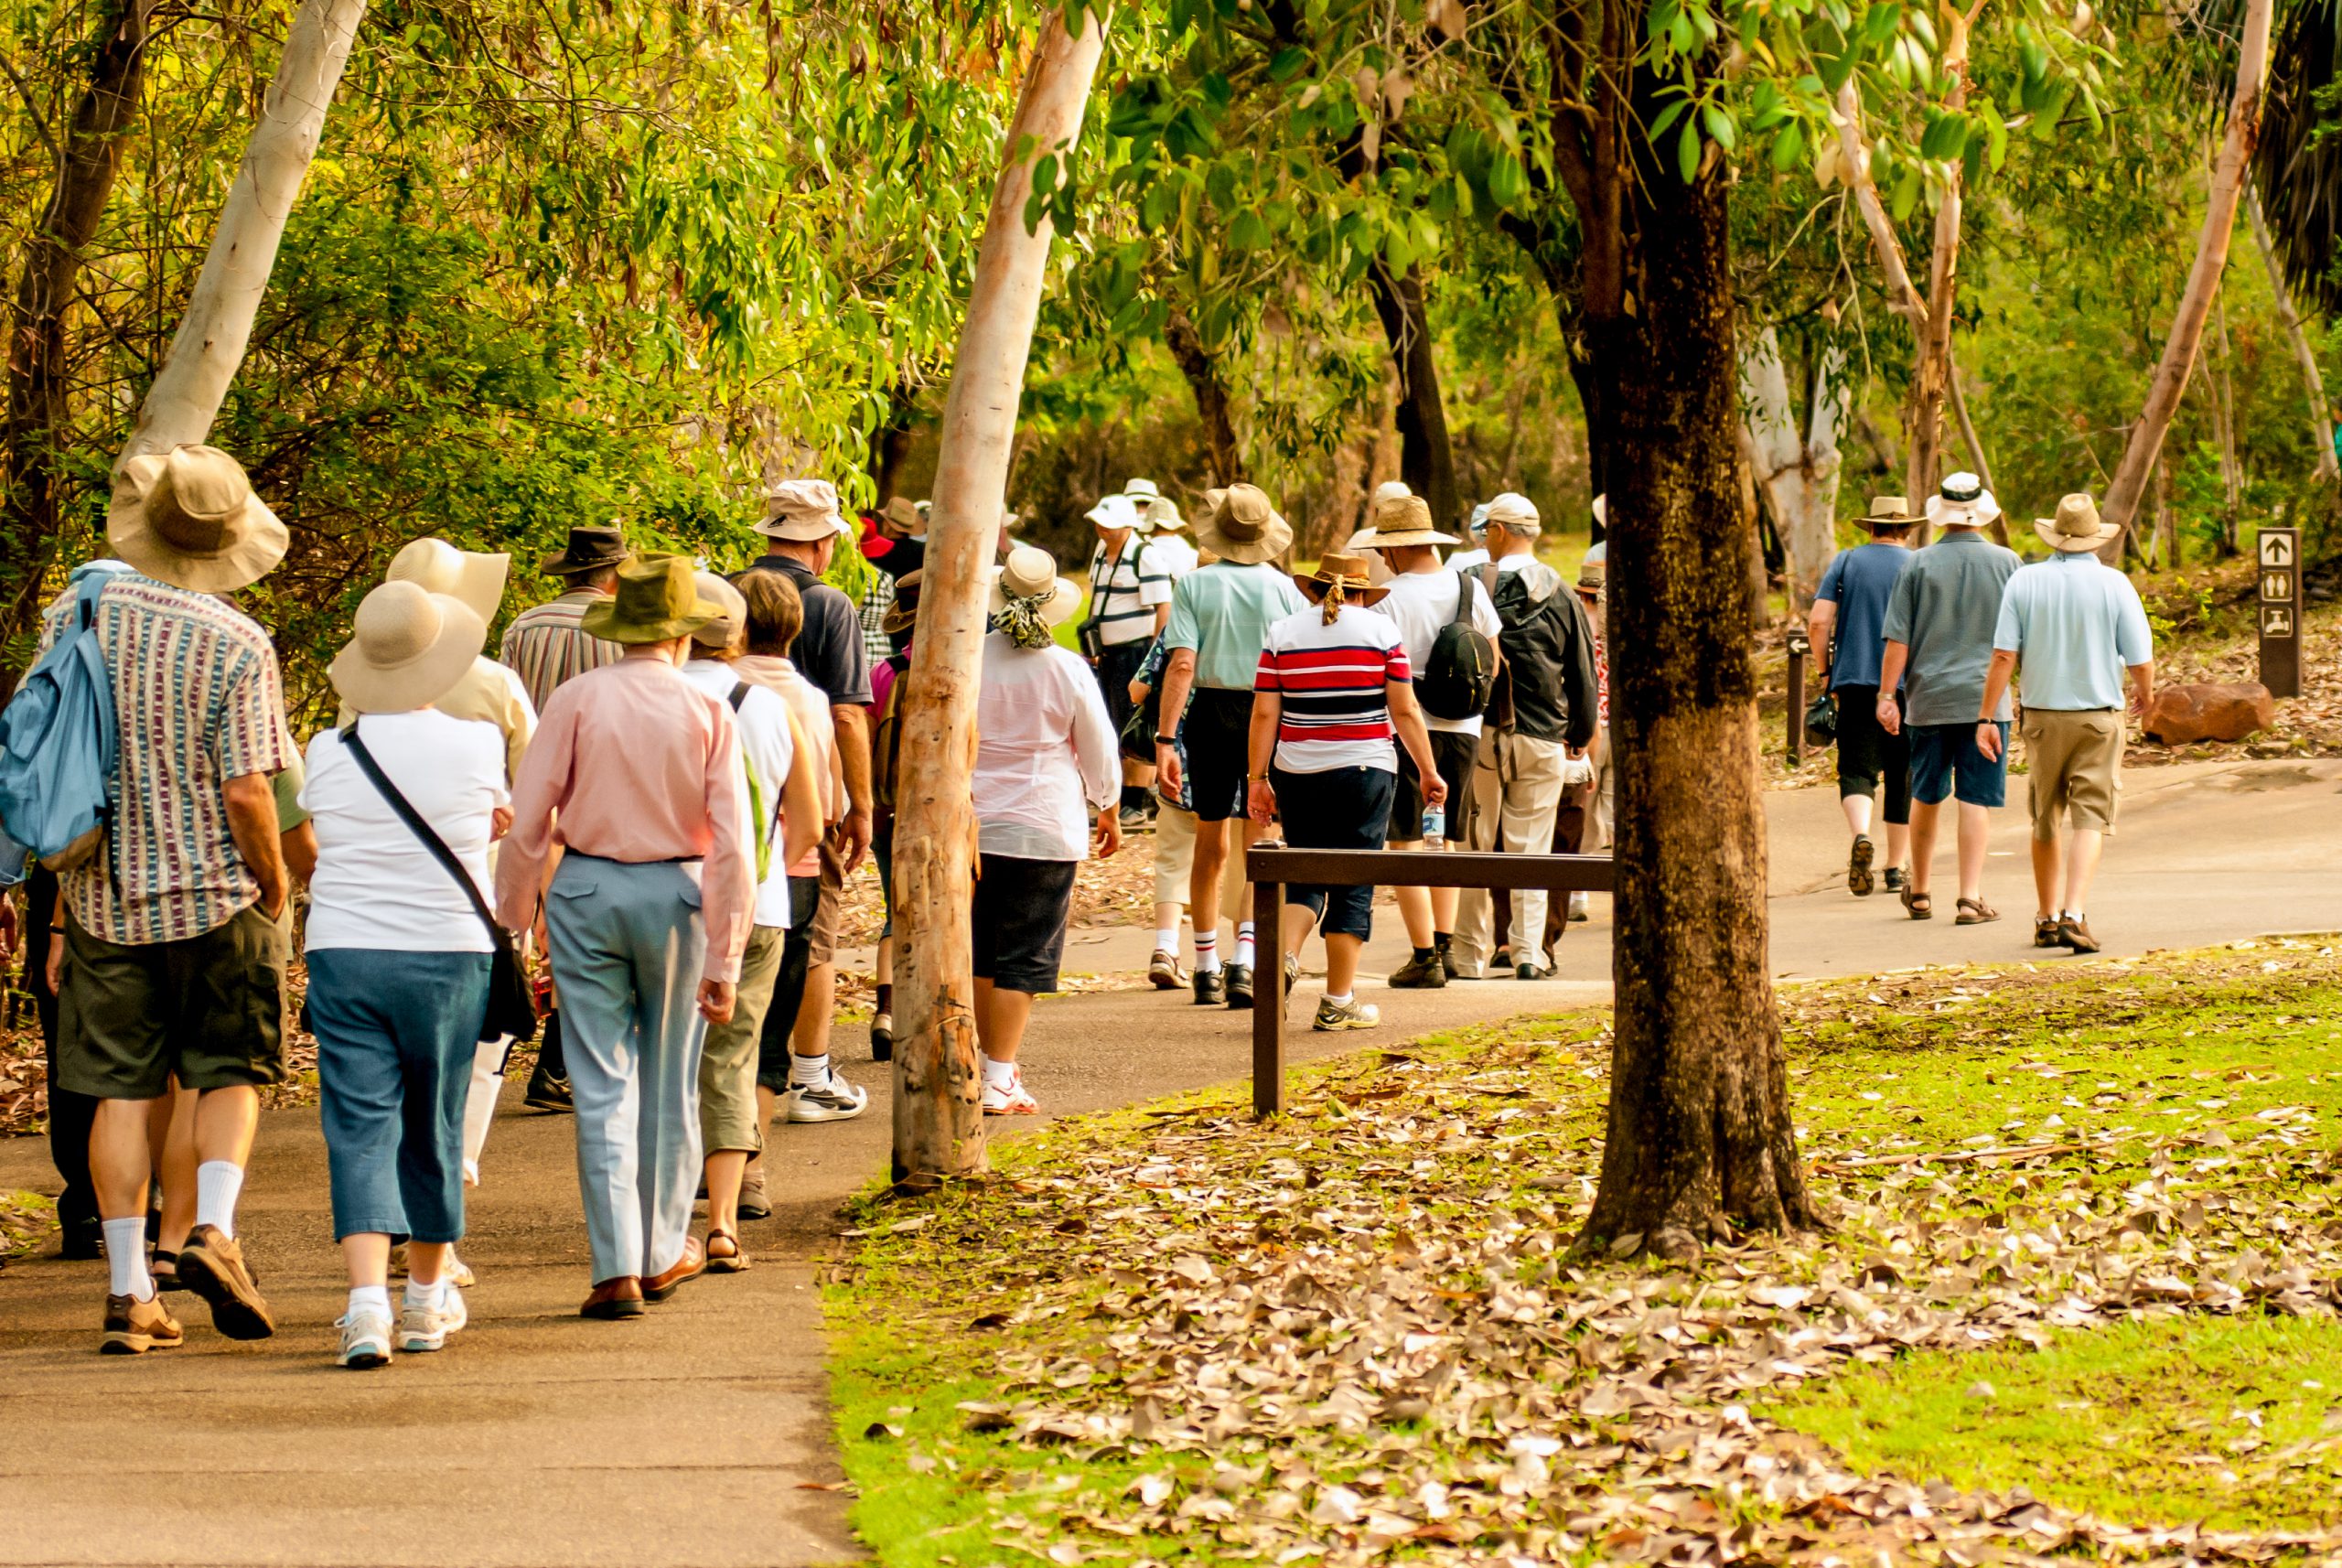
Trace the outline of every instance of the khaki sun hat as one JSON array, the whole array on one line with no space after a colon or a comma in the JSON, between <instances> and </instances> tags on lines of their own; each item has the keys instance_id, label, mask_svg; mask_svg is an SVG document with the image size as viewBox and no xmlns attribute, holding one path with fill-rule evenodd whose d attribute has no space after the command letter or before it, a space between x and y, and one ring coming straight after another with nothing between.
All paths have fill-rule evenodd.
<instances>
[{"instance_id":1,"label":"khaki sun hat","mask_svg":"<svg viewBox=\"0 0 2342 1568\"><path fill-rule=\"evenodd\" d=\"M411 581L431 593L457 597L485 623L493 620L503 594L510 561L510 554L465 552L436 537L412 541L393 557L385 574L385 581Z\"/></svg>"},{"instance_id":2,"label":"khaki sun hat","mask_svg":"<svg viewBox=\"0 0 2342 1568\"><path fill-rule=\"evenodd\" d=\"M145 575L196 593L234 593L259 580L279 564L289 545L289 533L272 510L254 495L242 467L226 453L207 445L182 445L163 455L143 455L127 459L116 478L108 511L108 542L118 556Z\"/></svg>"},{"instance_id":3,"label":"khaki sun hat","mask_svg":"<svg viewBox=\"0 0 2342 1568\"><path fill-rule=\"evenodd\" d=\"M1175 532L1186 525L1176 501L1168 498L1157 496L1146 500L1142 508L1140 528L1144 532Z\"/></svg>"},{"instance_id":4,"label":"khaki sun hat","mask_svg":"<svg viewBox=\"0 0 2342 1568\"><path fill-rule=\"evenodd\" d=\"M1047 551L1033 545L1016 545L990 575L991 588L986 614L994 617L1006 613L1014 601L1032 604L1042 624L1054 627L1071 618L1080 607L1082 590L1077 584L1058 575L1056 562Z\"/></svg>"},{"instance_id":5,"label":"khaki sun hat","mask_svg":"<svg viewBox=\"0 0 2342 1568\"><path fill-rule=\"evenodd\" d=\"M1337 602L1349 602L1370 607L1382 598L1389 589L1372 584L1370 560L1367 556L1341 552L1328 552L1320 558L1312 573L1293 573L1293 580L1313 602L1324 602L1338 596Z\"/></svg>"},{"instance_id":6,"label":"khaki sun hat","mask_svg":"<svg viewBox=\"0 0 2342 1568\"><path fill-rule=\"evenodd\" d=\"M768 537L792 542L815 542L853 531L843 516L835 486L825 480L801 478L780 481L765 491L767 519L756 526L757 532Z\"/></svg>"},{"instance_id":7,"label":"khaki sun hat","mask_svg":"<svg viewBox=\"0 0 2342 1568\"><path fill-rule=\"evenodd\" d=\"M881 516L887 521L903 530L907 535L918 533L924 524L925 516L919 504L907 498L897 496L888 499L881 510Z\"/></svg>"},{"instance_id":8,"label":"khaki sun hat","mask_svg":"<svg viewBox=\"0 0 2342 1568\"><path fill-rule=\"evenodd\" d=\"M594 637L629 645L662 642L689 636L726 613L725 607L705 599L697 590L693 563L685 556L645 552L619 568L616 595L587 608L580 619L581 629Z\"/></svg>"},{"instance_id":9,"label":"khaki sun hat","mask_svg":"<svg viewBox=\"0 0 2342 1568\"><path fill-rule=\"evenodd\" d=\"M1454 545L1460 541L1435 530L1427 501L1410 494L1376 501L1370 509L1370 528L1351 541L1352 546L1374 551L1419 545Z\"/></svg>"},{"instance_id":10,"label":"khaki sun hat","mask_svg":"<svg viewBox=\"0 0 2342 1568\"><path fill-rule=\"evenodd\" d=\"M693 581L700 600L720 607L723 613L692 633L693 642L704 648L720 650L729 646L735 639L745 634L748 618L747 600L740 591L718 574L703 569L694 573Z\"/></svg>"},{"instance_id":11,"label":"khaki sun hat","mask_svg":"<svg viewBox=\"0 0 2342 1568\"><path fill-rule=\"evenodd\" d=\"M1153 479L1140 478L1134 478L1128 480L1121 493L1132 501L1133 506L1144 509L1145 503L1161 498L1160 489Z\"/></svg>"},{"instance_id":12,"label":"khaki sun hat","mask_svg":"<svg viewBox=\"0 0 2342 1568\"><path fill-rule=\"evenodd\" d=\"M2095 501L2087 493L2076 492L2062 497L2053 519L2037 519L2035 525L2038 534L2057 552L2076 553L2098 551L2117 537L2122 530L2116 525L2103 523Z\"/></svg>"},{"instance_id":13,"label":"khaki sun hat","mask_svg":"<svg viewBox=\"0 0 2342 1568\"><path fill-rule=\"evenodd\" d=\"M343 702L358 714L403 712L425 707L447 694L471 669L486 643L486 623L462 601L450 595L430 593L412 580L397 579L384 582L367 594L355 614L352 637L329 664L329 679Z\"/></svg>"},{"instance_id":14,"label":"khaki sun hat","mask_svg":"<svg viewBox=\"0 0 2342 1568\"><path fill-rule=\"evenodd\" d=\"M1581 562L1575 585L1576 591L1582 595L1600 595L1606 587L1606 559L1590 555Z\"/></svg>"},{"instance_id":15,"label":"khaki sun hat","mask_svg":"<svg viewBox=\"0 0 2342 1568\"><path fill-rule=\"evenodd\" d=\"M1906 496L1873 496L1868 511L1860 521L1875 530L1908 528L1924 521L1921 515L1912 510Z\"/></svg>"},{"instance_id":16,"label":"khaki sun hat","mask_svg":"<svg viewBox=\"0 0 2342 1568\"><path fill-rule=\"evenodd\" d=\"M1262 490L1250 484L1240 483L1228 488L1210 515L1198 529L1198 543L1223 560L1242 564L1262 564L1284 554L1292 545L1292 531Z\"/></svg>"},{"instance_id":17,"label":"khaki sun hat","mask_svg":"<svg viewBox=\"0 0 2342 1568\"><path fill-rule=\"evenodd\" d=\"M881 632L890 636L914 630L921 588L921 570L913 570L895 579L896 598L881 617Z\"/></svg>"}]
</instances>

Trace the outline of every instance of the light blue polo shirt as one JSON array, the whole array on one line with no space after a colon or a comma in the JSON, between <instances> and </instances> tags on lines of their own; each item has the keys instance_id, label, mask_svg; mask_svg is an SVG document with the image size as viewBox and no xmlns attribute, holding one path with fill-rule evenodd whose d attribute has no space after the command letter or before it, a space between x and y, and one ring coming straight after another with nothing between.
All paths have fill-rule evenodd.
<instances>
[{"instance_id":1,"label":"light blue polo shirt","mask_svg":"<svg viewBox=\"0 0 2342 1568\"><path fill-rule=\"evenodd\" d=\"M1252 692L1271 625L1308 607L1289 575L1266 563L1252 565L1218 562L1186 574L1174 585L1169 619L1162 640L1167 650L1193 649L1197 656L1196 685L1207 688Z\"/></svg>"},{"instance_id":2,"label":"light blue polo shirt","mask_svg":"<svg viewBox=\"0 0 2342 1568\"><path fill-rule=\"evenodd\" d=\"M2086 552L2069 552L2022 568L2011 577L2004 592L1994 639L1994 650L2019 655L2022 702L2028 710L2079 711L2118 709L2123 705L2126 668L2149 662L2153 655L2152 632L2138 593L2127 576Z\"/></svg>"}]
</instances>

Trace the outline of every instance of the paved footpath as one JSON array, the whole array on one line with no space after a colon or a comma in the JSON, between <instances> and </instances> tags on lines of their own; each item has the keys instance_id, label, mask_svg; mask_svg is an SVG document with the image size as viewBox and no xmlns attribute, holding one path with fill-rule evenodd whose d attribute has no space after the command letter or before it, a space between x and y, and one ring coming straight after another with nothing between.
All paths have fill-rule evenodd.
<instances>
[{"instance_id":1,"label":"paved footpath","mask_svg":"<svg viewBox=\"0 0 2342 1568\"><path fill-rule=\"evenodd\" d=\"M567 1121L510 1110L494 1129L463 1252L481 1274L468 1328L447 1352L353 1376L329 1365L330 1326L344 1294L324 1210L325 1168L314 1112L275 1112L264 1119L241 1223L283 1325L276 1339L246 1347L219 1339L196 1305L186 1348L134 1360L92 1354L103 1266L36 1258L10 1265L0 1285L0 1564L476 1564L485 1568L811 1567L859 1558L834 1482L812 1262L842 1199L884 1169L887 1132L886 1070L863 1060L849 1070L875 1094L870 1114L854 1123L773 1130L776 1219L749 1228L750 1273L697 1282L638 1324L603 1325L574 1316L587 1281ZM2202 765L2133 772L2090 918L2113 954L2205 943L2278 930L2342 929L2342 762ZM2032 961L2022 810L2002 813L1986 891L2007 915L2000 926L1956 929L1949 914L1916 926L1885 897L1855 901L1842 890L1843 832L1830 792L1805 789L1769 799L1775 969L1790 976L1975 961ZM1249 1049L1243 1019L1143 990L1047 1000L1037 1009L1026 1078L1052 1112L1081 1112L1241 1076ZM1290 1036L1296 1058L1456 1026L1607 999L1608 927L1602 914L1563 943L1556 982L1458 984L1438 993L1375 993L1387 1024L1377 1036ZM1067 968L1106 972L1144 964L1146 932L1112 929L1076 932ZM0 1141L0 1186L54 1190L41 1142ZM1376 973L1403 955L1392 917L1368 965Z\"/></svg>"}]
</instances>

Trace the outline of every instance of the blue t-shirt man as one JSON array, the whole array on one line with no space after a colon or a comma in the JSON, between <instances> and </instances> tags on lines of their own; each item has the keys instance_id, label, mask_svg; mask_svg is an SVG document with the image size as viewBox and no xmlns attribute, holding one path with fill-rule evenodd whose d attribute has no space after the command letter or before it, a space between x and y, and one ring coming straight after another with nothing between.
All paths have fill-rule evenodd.
<instances>
[{"instance_id":1,"label":"blue t-shirt man","mask_svg":"<svg viewBox=\"0 0 2342 1568\"><path fill-rule=\"evenodd\" d=\"M1876 688L1880 682L1885 615L1897 581L1913 560L1912 552L1901 542L1877 540L1839 552L1826 567L1816 592L1816 602L1834 603L1835 653L1829 671L1829 689L1834 693L1848 687Z\"/></svg>"}]
</instances>

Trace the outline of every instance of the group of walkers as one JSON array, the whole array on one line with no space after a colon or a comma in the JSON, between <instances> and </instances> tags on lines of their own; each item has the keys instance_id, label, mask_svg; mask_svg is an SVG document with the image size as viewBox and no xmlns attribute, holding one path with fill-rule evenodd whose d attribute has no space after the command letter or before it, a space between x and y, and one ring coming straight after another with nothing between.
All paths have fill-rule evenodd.
<instances>
[{"instance_id":1,"label":"group of walkers","mask_svg":"<svg viewBox=\"0 0 2342 1568\"><path fill-rule=\"evenodd\" d=\"M2036 909L2033 947L2098 952L2086 903L2119 804L2126 678L2133 705L2143 714L2153 699L2152 630L2134 585L2096 554L2118 535L2087 494L2069 494L2035 528L2052 553L2032 565L1984 535L2001 510L1974 474L1957 473L1916 512L1906 497L1875 497L1864 521L1873 539L1835 555L1821 577L1808 626L1813 647L1822 649L1835 709L1839 791L1853 841L1846 879L1853 894L1868 897L1882 881L1913 920L1934 918L1932 861L1945 801L1957 802L1955 923L1965 926L1999 920L1982 888L1991 812L2004 806L2014 675L2028 765ZM1939 541L1914 552L1907 541L1922 522L1942 530ZM1871 834L1884 788L1885 855Z\"/></svg>"}]
</instances>

